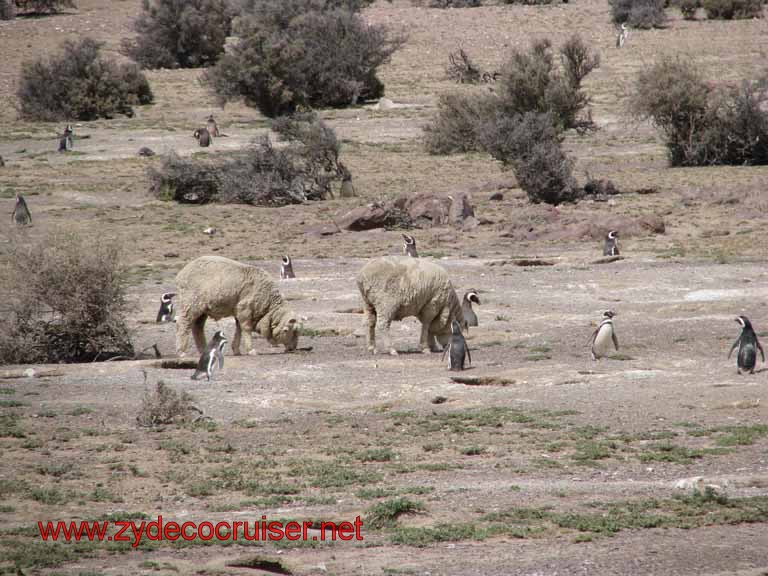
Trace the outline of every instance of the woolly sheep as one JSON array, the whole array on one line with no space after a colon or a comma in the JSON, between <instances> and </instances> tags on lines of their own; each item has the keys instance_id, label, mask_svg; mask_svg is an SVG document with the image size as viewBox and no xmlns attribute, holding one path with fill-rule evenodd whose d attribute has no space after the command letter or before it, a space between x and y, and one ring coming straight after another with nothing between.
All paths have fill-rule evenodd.
<instances>
[{"instance_id":1,"label":"woolly sheep","mask_svg":"<svg viewBox=\"0 0 768 576\"><path fill-rule=\"evenodd\" d=\"M274 346L282 344L288 352L297 348L299 326L295 312L286 304L274 283L265 272L253 266L244 264L220 256L203 256L188 263L178 274L176 278L178 304L176 335L178 353L183 356L188 347L190 331L193 336L198 352L202 352L206 345L204 328L207 318L219 319L225 317L234 317L236 321L236 332L232 342L232 348L235 355L239 355L241 335L244 339L247 352L253 355L252 333L254 328Z\"/></svg>"},{"instance_id":2,"label":"woolly sheep","mask_svg":"<svg viewBox=\"0 0 768 576\"><path fill-rule=\"evenodd\" d=\"M427 260L405 256L388 256L372 260L363 267L357 277L357 284L364 303L367 323L367 347L370 352L375 353L376 328L380 330L385 344L384 349L397 356L397 352L392 346L389 332L391 322L412 316L418 317L422 325L420 346L423 351L439 352L449 341L451 334L451 322L455 319L463 323L463 315L460 302L444 269Z\"/></svg>"}]
</instances>

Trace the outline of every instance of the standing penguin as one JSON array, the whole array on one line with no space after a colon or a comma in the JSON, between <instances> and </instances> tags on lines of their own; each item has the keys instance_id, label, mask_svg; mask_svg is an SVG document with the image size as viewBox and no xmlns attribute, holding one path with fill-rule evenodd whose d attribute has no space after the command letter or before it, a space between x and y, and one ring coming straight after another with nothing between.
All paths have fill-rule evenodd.
<instances>
[{"instance_id":1,"label":"standing penguin","mask_svg":"<svg viewBox=\"0 0 768 576\"><path fill-rule=\"evenodd\" d=\"M741 325L742 329L741 333L730 349L728 357L730 357L734 349L738 346L737 361L737 373L740 374L742 370L748 370L750 374L754 373L757 357L757 350L759 350L764 363L765 357L763 349L754 330L750 321L746 316L741 315L735 319Z\"/></svg>"},{"instance_id":2,"label":"standing penguin","mask_svg":"<svg viewBox=\"0 0 768 576\"><path fill-rule=\"evenodd\" d=\"M604 244L603 253L604 256L619 256L618 235L618 231L612 230L607 233Z\"/></svg>"},{"instance_id":3,"label":"standing penguin","mask_svg":"<svg viewBox=\"0 0 768 576\"><path fill-rule=\"evenodd\" d=\"M210 381L216 368L223 369L224 361L224 346L228 341L221 331L216 331L200 358L196 369L194 373L190 378L195 381L200 375L205 374L208 381Z\"/></svg>"},{"instance_id":4,"label":"standing penguin","mask_svg":"<svg viewBox=\"0 0 768 576\"><path fill-rule=\"evenodd\" d=\"M469 348L461 332L461 327L458 320L453 320L451 324L451 330L452 334L448 345L443 351L442 359L444 359L447 352L448 355L448 366L449 370L454 371L464 370L465 358L467 359L469 364L471 364L471 357Z\"/></svg>"},{"instance_id":5,"label":"standing penguin","mask_svg":"<svg viewBox=\"0 0 768 576\"><path fill-rule=\"evenodd\" d=\"M416 246L416 242L414 237L407 234L403 234L404 241L404 245L403 250L404 255L414 257L418 257Z\"/></svg>"},{"instance_id":6,"label":"standing penguin","mask_svg":"<svg viewBox=\"0 0 768 576\"><path fill-rule=\"evenodd\" d=\"M173 321L173 317L174 305L172 300L176 293L164 293L161 297L161 304L156 319L156 323L169 322Z\"/></svg>"},{"instance_id":7,"label":"standing penguin","mask_svg":"<svg viewBox=\"0 0 768 576\"><path fill-rule=\"evenodd\" d=\"M19 226L30 225L32 222L31 214L24 199L20 194L16 193L16 201L14 209L12 213L12 222Z\"/></svg>"},{"instance_id":8,"label":"standing penguin","mask_svg":"<svg viewBox=\"0 0 768 576\"><path fill-rule=\"evenodd\" d=\"M208 132L211 137L219 137L220 133L216 122L212 113L208 118L206 124L206 128Z\"/></svg>"},{"instance_id":9,"label":"standing penguin","mask_svg":"<svg viewBox=\"0 0 768 576\"><path fill-rule=\"evenodd\" d=\"M479 297L476 290L473 289L466 292L463 297L462 304L462 309L464 320L462 327L463 330L468 330L468 327L473 326L478 326L478 319L472 308L472 303L480 305Z\"/></svg>"},{"instance_id":10,"label":"standing penguin","mask_svg":"<svg viewBox=\"0 0 768 576\"><path fill-rule=\"evenodd\" d=\"M58 151L63 152L68 151L73 149L73 138L74 132L70 124L68 124L65 129L63 133L60 137Z\"/></svg>"},{"instance_id":11,"label":"standing penguin","mask_svg":"<svg viewBox=\"0 0 768 576\"><path fill-rule=\"evenodd\" d=\"M587 342L587 344L592 343L591 356L594 361L607 355L612 341L616 351L620 350L612 319L616 315L613 311L609 310L603 313L603 318L597 329L594 331Z\"/></svg>"},{"instance_id":12,"label":"standing penguin","mask_svg":"<svg viewBox=\"0 0 768 576\"><path fill-rule=\"evenodd\" d=\"M196 129L193 135L198 142L200 147L208 147L212 142L212 138L206 127Z\"/></svg>"},{"instance_id":13,"label":"standing penguin","mask_svg":"<svg viewBox=\"0 0 768 576\"><path fill-rule=\"evenodd\" d=\"M282 259L280 273L280 278L283 279L295 278L295 275L293 271L291 258L287 255L283 255Z\"/></svg>"}]
</instances>

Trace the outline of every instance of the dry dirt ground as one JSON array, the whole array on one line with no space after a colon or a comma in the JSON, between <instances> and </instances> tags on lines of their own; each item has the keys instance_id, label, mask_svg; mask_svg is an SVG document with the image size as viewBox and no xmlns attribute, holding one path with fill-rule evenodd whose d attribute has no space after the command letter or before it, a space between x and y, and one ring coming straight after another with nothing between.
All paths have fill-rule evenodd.
<instances>
[{"instance_id":1,"label":"dry dirt ground","mask_svg":"<svg viewBox=\"0 0 768 576\"><path fill-rule=\"evenodd\" d=\"M765 259L768 168L668 169L661 140L652 127L627 120L624 106L636 72L662 55L693 58L714 82L731 82L763 72L768 41L767 21L685 22L673 9L668 29L633 33L625 49L616 50L605 0L580 0L544 7L503 6L443 11L379 2L363 14L370 21L406 28L409 42L382 71L388 97L405 106L383 112L369 105L321 114L343 137L343 156L362 198L272 209L238 206L185 207L158 201L148 194L146 169L161 161L136 157L139 146L186 155L227 153L269 130L257 112L234 104L220 110L196 81L200 71L156 71L148 74L158 101L132 118L77 124L75 153L56 154L58 125L21 122L15 117L13 95L21 60L53 51L61 41L86 32L103 41L114 57L140 2L79 0L79 10L51 17L0 22L0 156L0 212L10 214L15 190L27 196L35 226L23 231L0 228L0 261L6 260L8 243L65 226L93 240L122 242L131 274L129 301L137 349L156 343L164 354L173 355L173 326L153 324L159 294L173 288L173 275L191 258L212 252L262 265L277 276L279 255L292 253L297 279L279 285L304 320L306 350L287 355L259 340L256 357L228 357L214 383L190 381L190 369L163 369L149 361L37 367L35 378L14 378L14 366L0 371L0 573L92 574L256 574L254 557L276 561L295 574L510 574L546 576L578 574L768 574L768 410L766 372L740 377L725 354L738 332L735 315L748 314L759 331L768 325ZM508 49L545 35L557 44L573 30L589 39L603 60L587 84L599 132L566 141L581 179L588 171L629 191L608 203L585 202L553 210L529 206L509 175L482 154L436 157L425 154L418 138L439 93L455 88L443 77L447 53L461 43L485 68L499 67ZM417 354L418 325L412 320L393 326L399 357L365 355L354 275L370 256L399 252L400 231L353 233L317 238L304 230L356 205L405 193L471 190L477 215L491 222L469 233L444 228L415 232L422 256L437 259L448 269L458 290L478 289L480 326L469 333L473 362L468 384L454 381L437 354ZM364 519L363 542L224 545L143 541L138 550L116 543L54 545L39 542L37 520L154 518L160 513L166 521L289 519L318 521ZM143 399L160 382L189 394L206 419L149 430L136 425ZM624 239L625 260L597 265L600 243L587 238L593 228L609 221L650 215L664 218L665 234ZM591 363L585 341L606 308L616 309L620 353L598 363ZM190 133L213 111L227 136L201 153ZM715 496L674 488L678 480L697 476L721 488ZM551 266L516 266L517 258L540 258ZM210 225L222 232L211 239L201 232ZM548 221L550 231L537 241L536 230ZM488 200L500 188L504 201ZM231 336L230 321L219 324Z\"/></svg>"}]
</instances>

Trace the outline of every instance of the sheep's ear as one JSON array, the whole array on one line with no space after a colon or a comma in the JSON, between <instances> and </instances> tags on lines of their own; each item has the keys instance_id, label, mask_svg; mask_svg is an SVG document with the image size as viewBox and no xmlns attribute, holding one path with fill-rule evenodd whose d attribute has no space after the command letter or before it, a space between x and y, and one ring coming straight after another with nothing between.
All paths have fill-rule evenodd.
<instances>
[{"instance_id":1,"label":"sheep's ear","mask_svg":"<svg viewBox=\"0 0 768 576\"><path fill-rule=\"evenodd\" d=\"M284 332L288 332L288 331L296 328L297 320L293 318L289 320L287 324L283 329Z\"/></svg>"}]
</instances>

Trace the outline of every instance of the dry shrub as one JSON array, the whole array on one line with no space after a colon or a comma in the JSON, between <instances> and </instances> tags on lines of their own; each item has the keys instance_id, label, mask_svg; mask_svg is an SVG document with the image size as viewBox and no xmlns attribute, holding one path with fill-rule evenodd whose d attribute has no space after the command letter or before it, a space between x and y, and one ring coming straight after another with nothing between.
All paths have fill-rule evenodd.
<instances>
[{"instance_id":1,"label":"dry shrub","mask_svg":"<svg viewBox=\"0 0 768 576\"><path fill-rule=\"evenodd\" d=\"M482 0L412 0L412 3L417 6L426 6L432 8L457 8L478 7L482 5Z\"/></svg>"},{"instance_id":2,"label":"dry shrub","mask_svg":"<svg viewBox=\"0 0 768 576\"><path fill-rule=\"evenodd\" d=\"M549 40L535 41L527 51L515 50L502 70L497 93L479 91L441 96L438 102L438 112L425 127L425 144L431 154L444 154L482 149L481 141L489 138L480 131L495 130L496 120L515 117L530 112L547 114L558 131L573 128L585 131L593 126L590 116L582 114L591 100L582 90L582 82L599 64L599 59L577 34L567 40L559 50L559 63L555 60ZM491 135L490 139L503 139L503 135Z\"/></svg>"},{"instance_id":3,"label":"dry shrub","mask_svg":"<svg viewBox=\"0 0 768 576\"><path fill-rule=\"evenodd\" d=\"M138 425L146 427L152 427L186 421L189 417L190 411L195 410L192 405L193 397L184 391L180 393L166 385L163 380L158 380L154 393L145 393L137 419Z\"/></svg>"},{"instance_id":4,"label":"dry shrub","mask_svg":"<svg viewBox=\"0 0 768 576\"><path fill-rule=\"evenodd\" d=\"M193 68L207 66L213 64L223 52L226 38L231 31L232 11L227 0L154 0L144 2L142 12L133 24L137 34L136 38L123 40L123 51L145 68Z\"/></svg>"},{"instance_id":5,"label":"dry shrub","mask_svg":"<svg viewBox=\"0 0 768 576\"><path fill-rule=\"evenodd\" d=\"M701 0L678 0L677 5L683 15L684 19L689 20L694 20L697 11L701 6Z\"/></svg>"},{"instance_id":6,"label":"dry shrub","mask_svg":"<svg viewBox=\"0 0 768 576\"><path fill-rule=\"evenodd\" d=\"M20 83L17 93L21 118L40 121L79 120L93 120L99 118L110 118L118 114L133 115L133 106L147 104L153 102L153 95L147 80L135 64L119 64L101 57L101 44L90 38L84 38L77 42L65 40L61 51L47 59L42 58L22 64Z\"/></svg>"},{"instance_id":7,"label":"dry shrub","mask_svg":"<svg viewBox=\"0 0 768 576\"><path fill-rule=\"evenodd\" d=\"M0 0L0 20L10 20L15 17L16 9L14 0Z\"/></svg>"},{"instance_id":8,"label":"dry shrub","mask_svg":"<svg viewBox=\"0 0 768 576\"><path fill-rule=\"evenodd\" d=\"M65 8L76 8L77 6L74 0L15 0L16 6L20 12L31 14L56 13Z\"/></svg>"},{"instance_id":9,"label":"dry shrub","mask_svg":"<svg viewBox=\"0 0 768 576\"><path fill-rule=\"evenodd\" d=\"M634 28L648 29L662 27L666 21L666 15L665 10L666 4L666 0L609 0L611 11L611 16L614 23L619 24L625 23Z\"/></svg>"},{"instance_id":10,"label":"dry shrub","mask_svg":"<svg viewBox=\"0 0 768 576\"><path fill-rule=\"evenodd\" d=\"M334 131L314 114L307 114L279 120L272 127L288 142L288 146L275 148L267 135L256 142L244 153L223 160L203 161L170 156L159 169L149 168L150 191L158 197L184 203L204 204L209 202L240 203L268 206L277 206L314 200L320 200L330 196L333 182L342 179L347 172L339 160L340 145Z\"/></svg>"},{"instance_id":11,"label":"dry shrub","mask_svg":"<svg viewBox=\"0 0 768 576\"><path fill-rule=\"evenodd\" d=\"M554 125L551 115L533 112L528 112L523 115L509 116L501 114L488 122L489 126L482 131L481 140L484 148L495 158L512 168L519 185L526 193L530 201L534 203L542 202L554 205L578 199L582 194L572 174L573 161L567 157L561 147L561 137Z\"/></svg>"},{"instance_id":12,"label":"dry shrub","mask_svg":"<svg viewBox=\"0 0 768 576\"><path fill-rule=\"evenodd\" d=\"M651 120L664 134L670 162L673 166L740 165L768 164L768 82L744 80L739 86L714 89L704 81L698 69L688 61L665 59L638 75L635 92L630 103L633 114L638 118Z\"/></svg>"},{"instance_id":13,"label":"dry shrub","mask_svg":"<svg viewBox=\"0 0 768 576\"><path fill-rule=\"evenodd\" d=\"M342 107L355 104L359 101L378 98L384 93L384 86L377 76L377 71L403 43L404 38L392 34L383 25L368 25L356 12L326 4L320 0L257 0L251 10L239 18L237 29L239 41L204 77L204 81L223 103L241 99L270 118L292 113L298 108L323 107Z\"/></svg>"},{"instance_id":14,"label":"dry shrub","mask_svg":"<svg viewBox=\"0 0 768 576\"><path fill-rule=\"evenodd\" d=\"M763 11L763 0L703 0L703 7L706 13L708 19L722 19L726 20L737 19L742 19L761 18Z\"/></svg>"},{"instance_id":15,"label":"dry shrub","mask_svg":"<svg viewBox=\"0 0 768 576\"><path fill-rule=\"evenodd\" d=\"M120 251L115 244L87 242L73 233L55 231L30 244L15 242L11 245L9 271L5 278L8 310L0 323L0 363L7 364L75 362L107 359L114 356L133 356L133 349L125 319L125 274L120 262Z\"/></svg>"}]
</instances>

